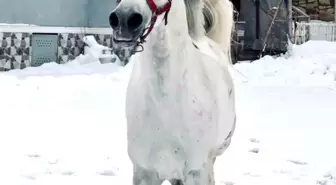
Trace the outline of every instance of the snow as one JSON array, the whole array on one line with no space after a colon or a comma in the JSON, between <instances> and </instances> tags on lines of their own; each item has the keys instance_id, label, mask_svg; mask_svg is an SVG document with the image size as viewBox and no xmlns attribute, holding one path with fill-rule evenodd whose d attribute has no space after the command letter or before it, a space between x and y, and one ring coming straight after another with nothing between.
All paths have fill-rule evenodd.
<instances>
[{"instance_id":1,"label":"snow","mask_svg":"<svg viewBox=\"0 0 336 185\"><path fill-rule=\"evenodd\" d=\"M101 184L131 184L132 166L127 156L126 135L126 123L124 111L125 92L133 63L121 68L117 63L102 63L98 58L101 47L93 44L88 52L70 63L61 65L50 63L37 68L30 68L0 73L0 91L2 98L0 105L1 118L0 123L0 184L18 185ZM317 184L336 185L336 151L334 142L336 138L335 130L336 116L333 112L336 104L336 43L320 41L311 41L299 46L294 45L292 51L285 55L277 58L268 56L252 63L240 63L233 66L238 73L234 73L237 101L237 127L231 146L215 163L217 185L267 185L271 184L302 185Z\"/></svg>"}]
</instances>

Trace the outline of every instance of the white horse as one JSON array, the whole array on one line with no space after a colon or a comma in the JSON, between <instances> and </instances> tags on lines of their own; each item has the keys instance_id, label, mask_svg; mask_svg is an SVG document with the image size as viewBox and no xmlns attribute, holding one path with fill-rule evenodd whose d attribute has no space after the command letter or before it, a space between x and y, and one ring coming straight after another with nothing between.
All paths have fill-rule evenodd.
<instances>
[{"instance_id":1,"label":"white horse","mask_svg":"<svg viewBox=\"0 0 336 185\"><path fill-rule=\"evenodd\" d=\"M230 144L235 127L236 118L233 82L228 70L231 31L233 26L232 15L233 10L229 0L121 0L110 16L110 23L113 30L113 50L120 60L126 64L132 56L136 58L127 91L126 110L127 123L128 153L133 165L133 185L160 185L164 180L168 180L173 184L196 185L214 185L214 179L213 170L216 157L222 154ZM204 16L207 21L207 33L204 27Z\"/></svg>"}]
</instances>

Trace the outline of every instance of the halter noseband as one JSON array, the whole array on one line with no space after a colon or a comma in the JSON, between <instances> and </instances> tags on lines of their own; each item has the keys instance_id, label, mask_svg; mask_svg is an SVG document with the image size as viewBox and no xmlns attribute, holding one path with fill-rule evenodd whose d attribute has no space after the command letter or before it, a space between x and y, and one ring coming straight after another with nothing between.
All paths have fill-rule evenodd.
<instances>
[{"instance_id":1,"label":"halter noseband","mask_svg":"<svg viewBox=\"0 0 336 185\"><path fill-rule=\"evenodd\" d=\"M165 25L167 25L168 21L168 14L170 10L171 6L171 1L173 0L168 0L168 1L163 7L159 7L155 4L154 0L147 0L147 2L152 12L152 16L150 24L148 28L147 27L147 32L140 37L140 43L144 43L146 38L150 34L153 29L156 22L158 16L164 13L165 13L164 18L163 18L165 21Z\"/></svg>"}]
</instances>

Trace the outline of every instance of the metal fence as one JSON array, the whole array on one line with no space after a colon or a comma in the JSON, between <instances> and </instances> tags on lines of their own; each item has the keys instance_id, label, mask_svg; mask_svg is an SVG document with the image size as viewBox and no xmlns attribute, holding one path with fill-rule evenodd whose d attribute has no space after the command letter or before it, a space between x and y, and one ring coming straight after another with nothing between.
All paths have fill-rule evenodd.
<instances>
[{"instance_id":1,"label":"metal fence","mask_svg":"<svg viewBox=\"0 0 336 185\"><path fill-rule=\"evenodd\" d=\"M332 41L336 41L336 23L334 22L313 21L309 21L311 22L296 22L294 36L294 40L295 44L301 44L308 41L309 40L319 40Z\"/></svg>"}]
</instances>

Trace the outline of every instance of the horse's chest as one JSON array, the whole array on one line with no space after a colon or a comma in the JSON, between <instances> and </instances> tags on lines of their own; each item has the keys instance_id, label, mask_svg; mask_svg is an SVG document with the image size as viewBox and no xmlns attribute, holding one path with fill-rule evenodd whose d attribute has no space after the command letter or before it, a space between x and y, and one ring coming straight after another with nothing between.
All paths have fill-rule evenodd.
<instances>
[{"instance_id":1,"label":"horse's chest","mask_svg":"<svg viewBox=\"0 0 336 185\"><path fill-rule=\"evenodd\" d=\"M202 165L202 159L204 155L197 149L204 147L204 154L207 152L207 147L210 146L210 138L202 139L204 132L207 132L208 123L212 121L213 113L208 107L211 106L203 101L209 102L209 100L198 100L194 98L188 98L187 94L179 93L172 94L159 99L154 99L148 94L144 94L142 99L129 99L133 106L128 108L128 145L130 157L138 163L147 168L155 168L164 176L172 175L177 178L184 166L186 160L190 161L192 167ZM197 161L192 164L191 161ZM210 130L216 130L214 128Z\"/></svg>"},{"instance_id":2,"label":"horse's chest","mask_svg":"<svg viewBox=\"0 0 336 185\"><path fill-rule=\"evenodd\" d=\"M216 106L211 97L207 96L203 96L200 98L191 94L181 93L176 93L172 95L168 94L161 98L154 99L149 95L144 95L145 99L143 100L137 100L140 102L132 109L133 113L138 115L139 122L143 122L147 125L151 125L148 129L157 132L151 128L155 127L160 130L164 129L170 132L174 131L180 131L189 128L191 125L196 126L199 124L208 123L213 121L213 117L215 113L213 110L214 106Z\"/></svg>"}]
</instances>

